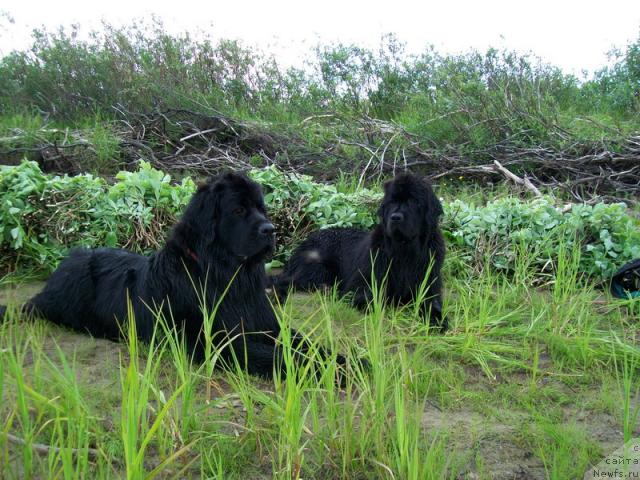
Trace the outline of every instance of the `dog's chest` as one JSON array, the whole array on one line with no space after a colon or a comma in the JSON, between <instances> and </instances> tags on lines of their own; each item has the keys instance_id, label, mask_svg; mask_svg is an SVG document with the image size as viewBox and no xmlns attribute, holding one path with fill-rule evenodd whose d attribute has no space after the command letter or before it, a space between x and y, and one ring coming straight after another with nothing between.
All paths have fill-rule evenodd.
<instances>
[{"instance_id":1,"label":"dog's chest","mask_svg":"<svg viewBox=\"0 0 640 480\"><path fill-rule=\"evenodd\" d=\"M380 272L384 276L386 273L386 291L388 296L401 300L409 300L418 289L428 271L428 260L416 255L396 254L386 262L388 270L385 272Z\"/></svg>"}]
</instances>

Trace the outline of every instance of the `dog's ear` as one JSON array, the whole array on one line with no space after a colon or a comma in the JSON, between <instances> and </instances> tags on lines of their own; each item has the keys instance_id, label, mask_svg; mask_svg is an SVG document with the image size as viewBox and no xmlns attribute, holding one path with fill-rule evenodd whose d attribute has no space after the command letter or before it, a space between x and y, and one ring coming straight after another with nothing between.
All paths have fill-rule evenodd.
<instances>
[{"instance_id":1,"label":"dog's ear","mask_svg":"<svg viewBox=\"0 0 640 480\"><path fill-rule=\"evenodd\" d=\"M207 183L199 189L197 208L197 223L203 230L202 235L206 236L205 242L209 244L214 241L220 216L223 193L228 188L231 173L227 173L214 178L209 179Z\"/></svg>"},{"instance_id":2,"label":"dog's ear","mask_svg":"<svg viewBox=\"0 0 640 480\"><path fill-rule=\"evenodd\" d=\"M188 222L184 221L180 221L173 229L170 241L172 243L181 251L185 253L192 252L197 249L197 234Z\"/></svg>"},{"instance_id":3,"label":"dog's ear","mask_svg":"<svg viewBox=\"0 0 640 480\"><path fill-rule=\"evenodd\" d=\"M204 183L199 185L186 208L180 220L173 230L171 240L182 251L196 253L204 243L209 244L215 239L221 192L224 188L221 180L214 178Z\"/></svg>"},{"instance_id":4,"label":"dog's ear","mask_svg":"<svg viewBox=\"0 0 640 480\"><path fill-rule=\"evenodd\" d=\"M442 204L429 183L427 183L427 210L426 215L428 220L435 217L436 219L444 214Z\"/></svg>"},{"instance_id":5,"label":"dog's ear","mask_svg":"<svg viewBox=\"0 0 640 480\"><path fill-rule=\"evenodd\" d=\"M391 192L391 187L393 183L393 180L387 180L383 185L384 196L382 200L378 209L377 214L379 218L383 219L387 203L389 196Z\"/></svg>"}]
</instances>

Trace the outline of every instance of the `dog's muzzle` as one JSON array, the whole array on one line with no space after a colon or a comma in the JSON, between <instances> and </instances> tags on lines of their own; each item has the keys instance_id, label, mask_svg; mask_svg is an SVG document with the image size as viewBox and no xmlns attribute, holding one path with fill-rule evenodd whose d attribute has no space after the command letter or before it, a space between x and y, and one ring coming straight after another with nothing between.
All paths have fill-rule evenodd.
<instances>
[{"instance_id":1,"label":"dog's muzzle","mask_svg":"<svg viewBox=\"0 0 640 480\"><path fill-rule=\"evenodd\" d=\"M413 241L417 236L415 232L411 229L407 229L407 226L403 219L399 221L394 221L391 219L387 222L386 229L386 235L395 241L403 243Z\"/></svg>"},{"instance_id":2,"label":"dog's muzzle","mask_svg":"<svg viewBox=\"0 0 640 480\"><path fill-rule=\"evenodd\" d=\"M275 227L269 222L263 222L258 228L258 236L262 242L264 242L265 246L263 251L267 254L272 253L275 249Z\"/></svg>"},{"instance_id":3,"label":"dog's muzzle","mask_svg":"<svg viewBox=\"0 0 640 480\"><path fill-rule=\"evenodd\" d=\"M275 232L275 227L270 222L266 222L262 224L261 224L258 229L258 234L262 236L273 236Z\"/></svg>"}]
</instances>

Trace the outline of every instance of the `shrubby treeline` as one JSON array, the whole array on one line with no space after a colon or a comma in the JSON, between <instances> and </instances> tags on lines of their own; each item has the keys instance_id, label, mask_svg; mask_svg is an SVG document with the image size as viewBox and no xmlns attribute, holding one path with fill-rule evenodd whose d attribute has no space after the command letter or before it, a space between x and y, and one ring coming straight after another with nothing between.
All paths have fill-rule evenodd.
<instances>
[{"instance_id":1,"label":"shrubby treeline","mask_svg":"<svg viewBox=\"0 0 640 480\"><path fill-rule=\"evenodd\" d=\"M0 166L0 268L3 272L29 269L42 275L52 270L70 246L120 246L143 252L155 250L195 190L194 182L187 177L179 184L172 184L169 176L145 163L135 172L120 172L112 185L93 175L55 176L43 174L35 162L24 162L17 167ZM526 255L532 272L544 279L554 274L560 244L579 253L580 270L586 275L598 279L606 278L621 264L640 255L640 224L622 204L573 205L558 208L550 199L543 198L528 202L512 197L504 197L483 205L457 200L444 203L443 229L448 240L450 268L485 267L486 258L492 259L490 267L509 273L519 264L518 255ZM274 167L251 170L250 175L262 184L271 218L278 227L278 247L276 262L286 258L294 245L312 229L334 226L353 226L369 228L376 222L375 212L382 194L364 188L352 193L341 192L333 186L314 182L310 177L285 174Z\"/></svg>"},{"instance_id":2,"label":"shrubby treeline","mask_svg":"<svg viewBox=\"0 0 640 480\"><path fill-rule=\"evenodd\" d=\"M562 133L567 129L588 138L600 138L612 130L625 130L625 123L640 111L640 38L618 53L615 64L596 73L584 82L530 56L492 49L485 52L472 51L458 55L444 55L429 47L420 55L407 55L401 41L394 35L384 36L377 51L346 44L318 45L306 65L283 70L272 57L229 40L195 39L186 34L175 37L167 33L160 22L119 27L106 25L103 33L94 33L89 40L80 39L76 30L51 32L35 31L31 50L11 53L0 60L0 110L6 113L32 111L63 122L76 121L99 114L110 118L127 111L144 112L178 107L221 112L228 115L288 124L329 112L395 121L433 145L458 145L470 156L476 149L505 142L527 145L566 140ZM579 119L589 115L593 121Z\"/></svg>"}]
</instances>

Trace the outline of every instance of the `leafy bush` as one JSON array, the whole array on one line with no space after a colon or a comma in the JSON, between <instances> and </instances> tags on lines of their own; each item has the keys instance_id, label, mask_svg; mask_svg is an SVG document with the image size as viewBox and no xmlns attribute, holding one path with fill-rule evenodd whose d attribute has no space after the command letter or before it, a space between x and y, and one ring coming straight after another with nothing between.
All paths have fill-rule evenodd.
<instances>
[{"instance_id":1,"label":"leafy bush","mask_svg":"<svg viewBox=\"0 0 640 480\"><path fill-rule=\"evenodd\" d=\"M336 113L356 120L365 115L399 122L426 144L443 150L457 145L469 157L478 150L506 142L529 146L561 142L572 124L564 125L563 118L609 113L619 120L634 116L638 110L640 39L619 53L615 66L597 73L592 80L583 83L534 57L503 50L472 51L459 55L440 54L431 47L416 55L407 54L404 44L394 35L384 36L378 49L372 50L355 45L335 44L318 45L308 63L300 68L284 69L270 56L232 41L169 34L160 22L142 22L123 27L104 26L104 32L95 32L87 39L75 30L35 31L30 50L12 52L0 59L0 110L11 113L42 112L49 118L65 122L82 120L98 115L180 108L217 112L243 119L269 120L276 129L283 124L299 126L311 116ZM613 133L607 128L594 127L603 136ZM117 146L106 143L106 151L115 151ZM560 121L560 134L553 128ZM342 139L350 137L337 130Z\"/></svg>"},{"instance_id":2,"label":"leafy bush","mask_svg":"<svg viewBox=\"0 0 640 480\"><path fill-rule=\"evenodd\" d=\"M614 111L620 113L637 113L640 109L640 34L635 41L628 44L624 50L616 49L612 50L609 55L612 65L605 67L596 73L593 79L584 85L583 92L584 101L589 102L592 109L595 105L600 111Z\"/></svg>"},{"instance_id":3,"label":"leafy bush","mask_svg":"<svg viewBox=\"0 0 640 480\"><path fill-rule=\"evenodd\" d=\"M255 169L250 172L251 177L262 185L265 195L265 201L269 208L272 221L276 227L278 245L276 266L289 254L296 240L313 229L333 227L349 227L370 228L375 222L375 207L382 195L365 189L350 194L338 192L335 186L314 182L310 176L286 174L272 166L261 170Z\"/></svg>"},{"instance_id":4,"label":"leafy bush","mask_svg":"<svg viewBox=\"0 0 640 480\"><path fill-rule=\"evenodd\" d=\"M552 272L557 260L559 243L564 243L569 250L577 243L581 252L580 263L581 269L586 275L599 278L607 278L623 263L640 256L640 222L631 216L624 204L571 205L567 207L558 207L547 197L525 202L513 197L507 197L478 206L457 200L445 205L446 227L450 241L466 253L467 259L490 257L494 267L508 271L513 269L517 255L526 251L531 261L531 267L540 272Z\"/></svg>"},{"instance_id":5,"label":"leafy bush","mask_svg":"<svg viewBox=\"0 0 640 480\"><path fill-rule=\"evenodd\" d=\"M117 175L118 182L111 187L102 179L89 175L66 177L44 175L35 162L24 162L16 167L0 166L0 250L3 260L0 265L3 270L24 267L52 270L70 246L122 246L143 252L157 247L165 229L172 224L195 190L195 186L189 178L176 186L171 186L170 177L142 162L139 172L122 172Z\"/></svg>"},{"instance_id":6,"label":"leafy bush","mask_svg":"<svg viewBox=\"0 0 640 480\"><path fill-rule=\"evenodd\" d=\"M90 175L60 177L43 174L35 162L25 162L15 167L0 167L0 269L31 268L44 273L53 269L70 246L120 246L144 253L156 249L195 190L195 183L187 177L179 184L171 184L171 177L143 162L138 172L119 172L113 185ZM514 268L516 256L524 251L529 255L532 271L544 274L552 273L558 256L558 245L580 246L582 269L587 276L606 279L620 264L640 256L640 222L631 215L623 204L609 204L556 206L549 197L526 201L513 197L506 197L479 206L459 200L446 203L443 225L451 250L460 254L450 256L468 262L483 262L490 257L492 267L509 273ZM275 166L260 170L251 170L250 175L263 186L270 215L278 230L278 247L276 263L286 259L294 245L314 228L349 227L371 228L376 221L375 213L382 194L364 188L352 193L339 192L334 186L313 182L310 177L282 173Z\"/></svg>"}]
</instances>

